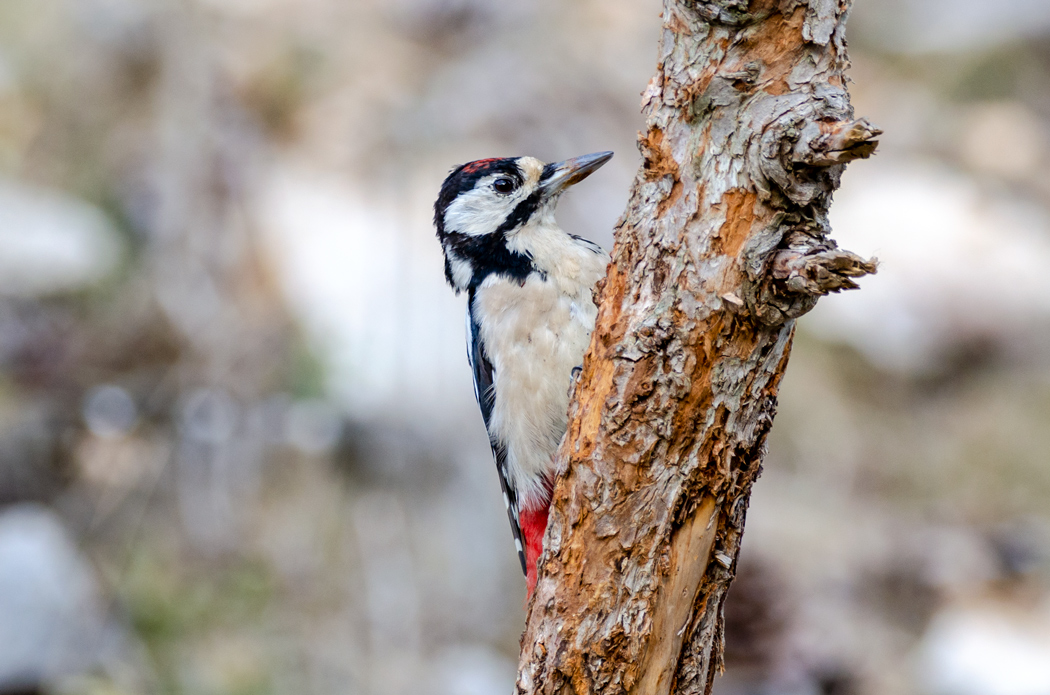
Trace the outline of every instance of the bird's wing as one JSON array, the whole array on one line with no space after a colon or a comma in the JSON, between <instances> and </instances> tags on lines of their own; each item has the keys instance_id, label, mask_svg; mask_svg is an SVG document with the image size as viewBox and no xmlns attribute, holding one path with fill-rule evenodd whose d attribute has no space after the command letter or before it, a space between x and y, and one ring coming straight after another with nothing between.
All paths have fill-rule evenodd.
<instances>
[{"instance_id":1,"label":"bird's wing","mask_svg":"<svg viewBox=\"0 0 1050 695\"><path fill-rule=\"evenodd\" d=\"M577 242L584 246L593 252L599 254L605 253L601 246L592 241L580 236L570 234L569 236L573 238Z\"/></svg>"},{"instance_id":2,"label":"bird's wing","mask_svg":"<svg viewBox=\"0 0 1050 695\"><path fill-rule=\"evenodd\" d=\"M523 539L518 517L518 503L515 492L508 484L507 469L507 454L505 445L491 433L490 423L494 400L493 386L496 374L493 366L486 354L479 327L473 315L474 292L470 291L467 308L467 356L472 371L475 395L483 417L493 454L516 547L523 572L526 572L526 562Z\"/></svg>"}]
</instances>

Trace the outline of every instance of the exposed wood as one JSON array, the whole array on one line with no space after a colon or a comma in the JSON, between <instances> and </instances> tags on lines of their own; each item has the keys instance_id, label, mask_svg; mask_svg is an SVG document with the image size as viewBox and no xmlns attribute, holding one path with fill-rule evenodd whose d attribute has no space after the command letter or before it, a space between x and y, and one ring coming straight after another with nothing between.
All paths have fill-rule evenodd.
<instances>
[{"instance_id":1,"label":"exposed wood","mask_svg":"<svg viewBox=\"0 0 1050 695\"><path fill-rule=\"evenodd\" d=\"M847 63L844 24L850 0L722 0L711 2L665 1L658 70L642 97L648 128L638 139L644 162L634 182L628 207L617 228L612 264L600 292L599 318L570 411L570 426L558 456L559 471L539 579L523 637L517 692L525 694L707 694L721 663L722 605L735 569L751 486L758 475L797 316L811 309L821 294L857 287L853 279L875 271L875 263L835 248L826 214L845 162L872 154L879 131L851 113L844 74Z\"/></svg>"}]
</instances>

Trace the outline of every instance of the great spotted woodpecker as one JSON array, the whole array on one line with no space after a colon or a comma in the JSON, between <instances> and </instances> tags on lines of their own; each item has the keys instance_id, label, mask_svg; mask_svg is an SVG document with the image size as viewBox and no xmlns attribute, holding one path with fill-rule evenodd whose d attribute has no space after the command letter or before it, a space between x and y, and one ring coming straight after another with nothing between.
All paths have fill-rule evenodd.
<instances>
[{"instance_id":1,"label":"great spotted woodpecker","mask_svg":"<svg viewBox=\"0 0 1050 695\"><path fill-rule=\"evenodd\" d=\"M573 370L582 362L597 315L591 291L604 274L610 257L596 244L560 230L553 215L559 197L566 188L582 180L610 159L613 152L601 152L550 164L528 157L479 160L457 167L446 177L435 205L435 227L444 252L446 278L457 293L467 292L467 352L473 373L475 394L487 429L518 553L531 598L551 500L553 457L567 426L567 410Z\"/></svg>"}]
</instances>

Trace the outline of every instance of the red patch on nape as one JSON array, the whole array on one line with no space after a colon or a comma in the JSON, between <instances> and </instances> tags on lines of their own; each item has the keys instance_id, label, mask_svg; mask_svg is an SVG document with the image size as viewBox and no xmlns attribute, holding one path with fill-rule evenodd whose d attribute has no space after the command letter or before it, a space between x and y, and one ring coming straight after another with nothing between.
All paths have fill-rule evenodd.
<instances>
[{"instance_id":1,"label":"red patch on nape","mask_svg":"<svg viewBox=\"0 0 1050 695\"><path fill-rule=\"evenodd\" d=\"M474 173L486 167L492 163L498 161L498 158L489 158L478 160L465 164L461 170L465 173Z\"/></svg>"},{"instance_id":2,"label":"red patch on nape","mask_svg":"<svg viewBox=\"0 0 1050 695\"><path fill-rule=\"evenodd\" d=\"M542 550L543 537L547 526L550 501L546 501L539 507L535 509L523 509L519 514L519 523L525 544L527 591L526 602L530 599L535 588L537 577L537 562Z\"/></svg>"}]
</instances>

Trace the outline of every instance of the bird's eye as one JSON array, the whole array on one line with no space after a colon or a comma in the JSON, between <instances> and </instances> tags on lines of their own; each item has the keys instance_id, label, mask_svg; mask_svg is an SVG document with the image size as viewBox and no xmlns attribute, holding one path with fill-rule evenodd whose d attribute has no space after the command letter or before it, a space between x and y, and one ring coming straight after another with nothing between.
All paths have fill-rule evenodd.
<instances>
[{"instance_id":1,"label":"bird's eye","mask_svg":"<svg viewBox=\"0 0 1050 695\"><path fill-rule=\"evenodd\" d=\"M515 187L514 183L511 179L505 178L499 178L494 181L493 188L498 192L502 194L510 193Z\"/></svg>"}]
</instances>

